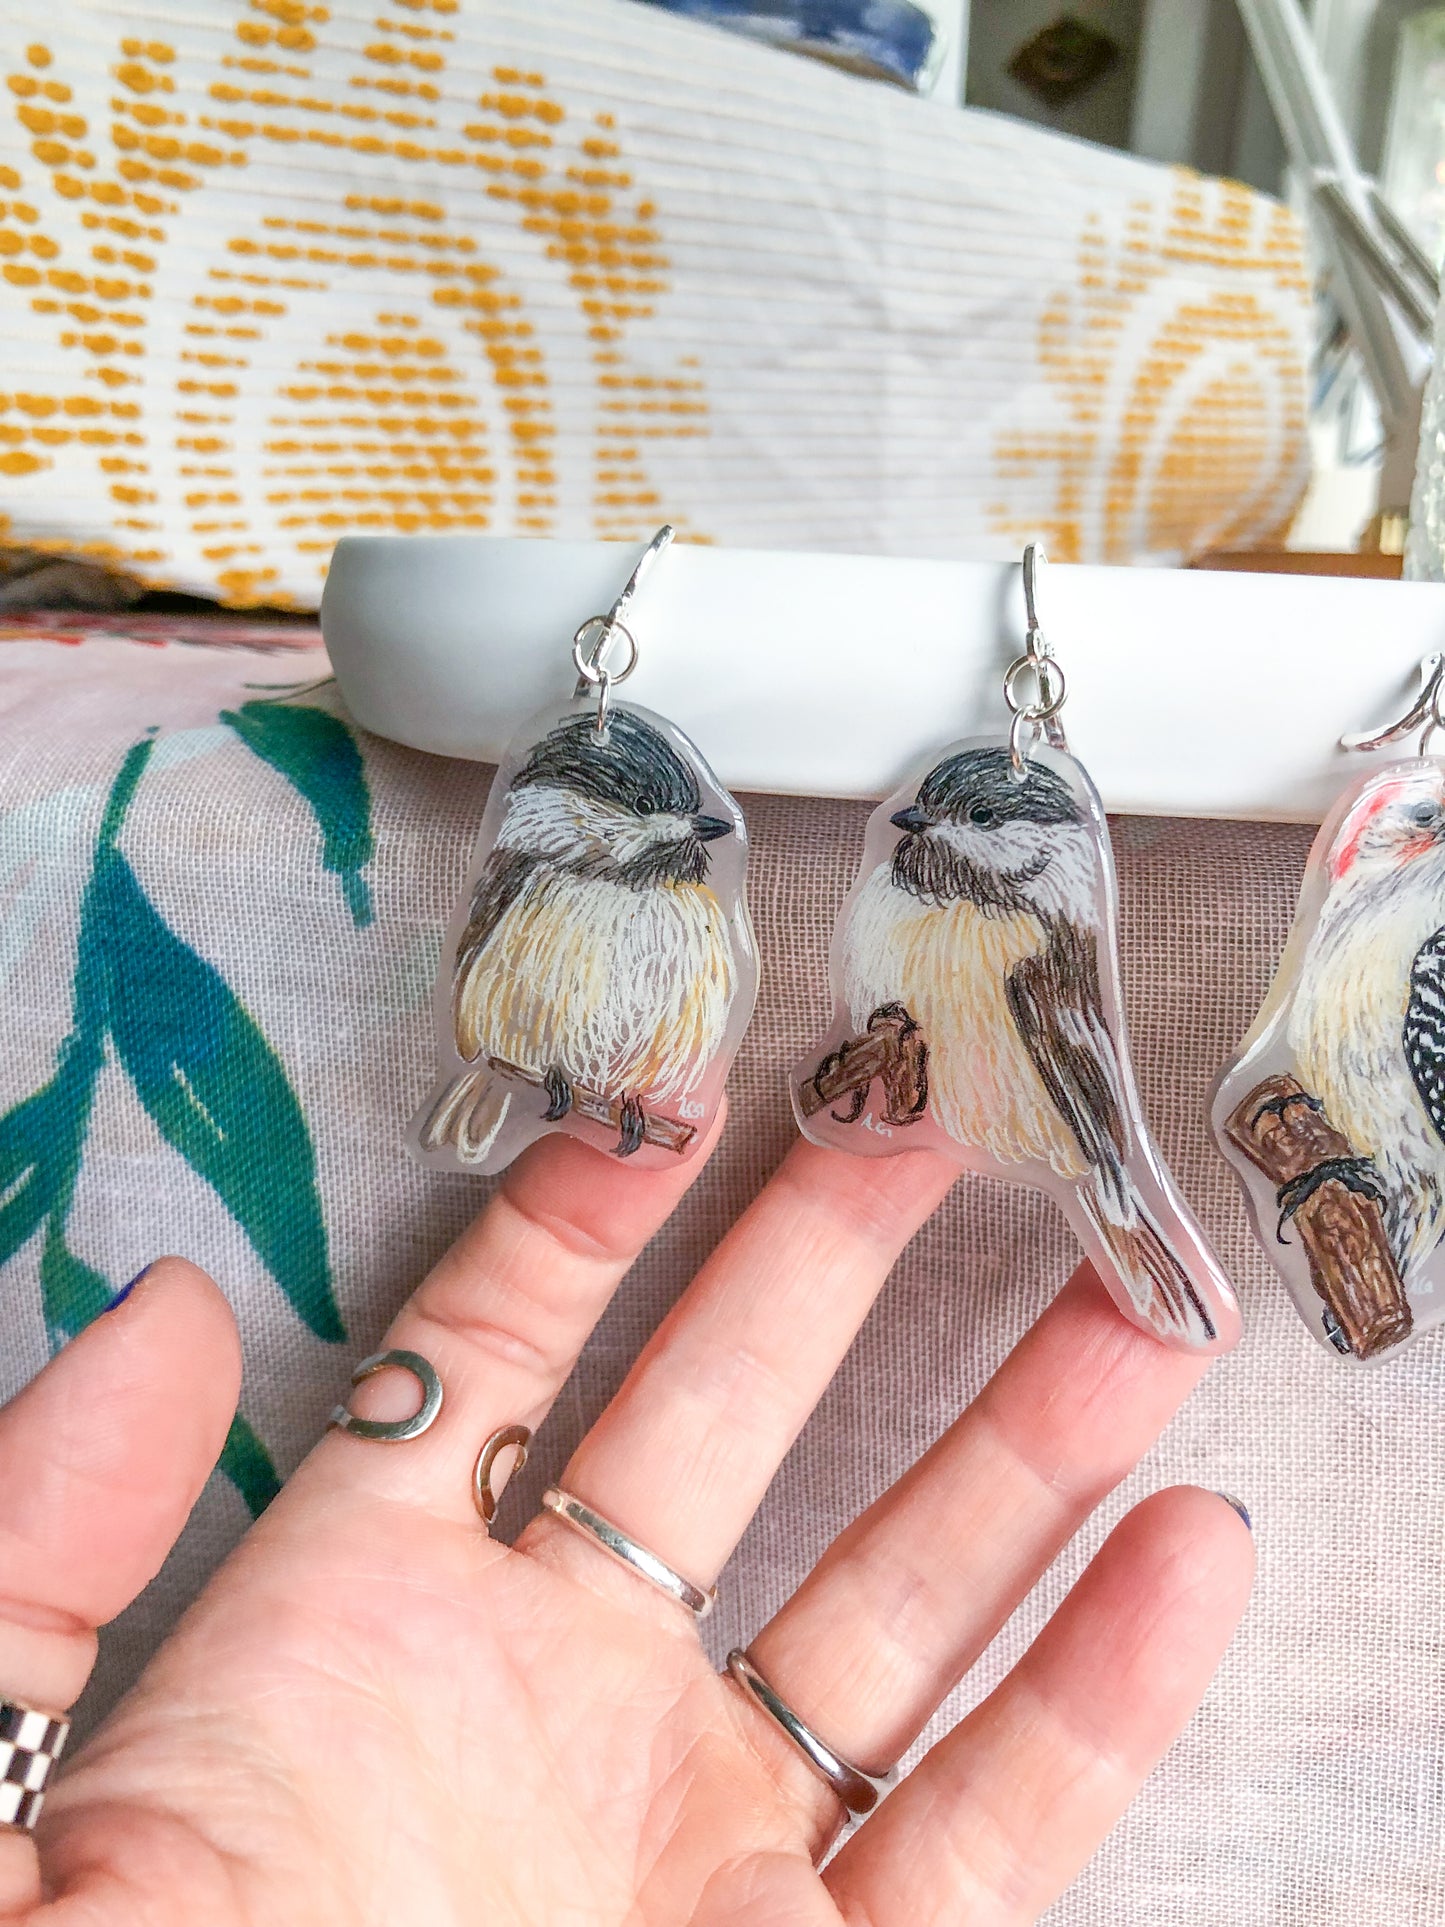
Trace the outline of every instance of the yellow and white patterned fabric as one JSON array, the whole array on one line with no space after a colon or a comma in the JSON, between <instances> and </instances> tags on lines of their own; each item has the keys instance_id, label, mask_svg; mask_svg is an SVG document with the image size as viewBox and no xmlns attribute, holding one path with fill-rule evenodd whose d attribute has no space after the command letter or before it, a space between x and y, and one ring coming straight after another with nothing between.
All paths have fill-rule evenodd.
<instances>
[{"instance_id":1,"label":"yellow and white patterned fabric","mask_svg":"<svg viewBox=\"0 0 1445 1927\"><path fill-rule=\"evenodd\" d=\"M1282 207L1251 192L900 93L618 0L183 0L163 10L72 0L63 9L10 9L0 124L0 285L8 356L0 391L3 539L88 554L151 582L251 602L315 606L332 544L341 531L464 530L637 539L667 515L691 538L740 545L1002 556L1036 533L1064 560L1169 559L1270 538L1286 525L1304 484L1308 292L1297 225Z\"/></svg>"}]
</instances>

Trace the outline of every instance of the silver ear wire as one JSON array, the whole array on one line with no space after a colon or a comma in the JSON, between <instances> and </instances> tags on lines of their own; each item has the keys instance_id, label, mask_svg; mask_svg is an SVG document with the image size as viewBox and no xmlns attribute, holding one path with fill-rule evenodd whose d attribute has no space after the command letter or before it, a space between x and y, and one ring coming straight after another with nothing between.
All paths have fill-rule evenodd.
<instances>
[{"instance_id":1,"label":"silver ear wire","mask_svg":"<svg viewBox=\"0 0 1445 1927\"><path fill-rule=\"evenodd\" d=\"M1429 742L1436 731L1445 728L1445 715L1441 712L1445 699L1445 657L1437 653L1422 659L1419 670L1421 687L1417 696L1407 711L1396 722L1368 731L1346 733L1339 741L1344 750L1368 752L1399 740L1418 727L1421 731L1418 753L1422 757L1427 754Z\"/></svg>"},{"instance_id":2,"label":"silver ear wire","mask_svg":"<svg viewBox=\"0 0 1445 1927\"><path fill-rule=\"evenodd\" d=\"M573 700L584 698L590 686L598 690L598 710L594 729L599 742L606 739L611 689L631 675L638 662L638 644L623 620L649 570L675 538L675 529L670 525L662 525L644 550L609 613L588 617L575 632L571 655L579 674ZM608 670L603 660L615 640L621 638L629 652L620 668ZM588 648L588 637L596 636Z\"/></svg>"},{"instance_id":3,"label":"silver ear wire","mask_svg":"<svg viewBox=\"0 0 1445 1927\"><path fill-rule=\"evenodd\" d=\"M1040 584L1048 562L1041 546L1030 542L1023 551L1022 574L1026 616L1025 651L1010 664L1004 676L1004 698L1012 716L1009 740L1010 761L1015 779L1023 780L1028 740L1036 740L1041 733L1052 747L1064 750L1068 747L1058 715L1067 697L1067 680L1041 627L1038 613ZM1031 678L1031 689L1023 686Z\"/></svg>"}]
</instances>

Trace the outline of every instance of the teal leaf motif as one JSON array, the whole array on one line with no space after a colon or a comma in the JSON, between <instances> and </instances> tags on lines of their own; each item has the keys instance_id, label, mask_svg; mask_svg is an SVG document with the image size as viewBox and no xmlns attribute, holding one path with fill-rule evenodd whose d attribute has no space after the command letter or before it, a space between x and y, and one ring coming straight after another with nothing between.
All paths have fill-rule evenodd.
<instances>
[{"instance_id":1,"label":"teal leaf motif","mask_svg":"<svg viewBox=\"0 0 1445 1927\"><path fill-rule=\"evenodd\" d=\"M66 1244L63 1231L52 1221L42 1254L40 1278L46 1320L51 1332L74 1336L109 1306L115 1291L109 1280L75 1255Z\"/></svg>"},{"instance_id":2,"label":"teal leaf motif","mask_svg":"<svg viewBox=\"0 0 1445 1927\"><path fill-rule=\"evenodd\" d=\"M98 851L92 885L95 914L85 919L77 974L102 976L112 1040L142 1103L162 1134L216 1190L309 1328L322 1340L337 1342L346 1335L331 1291L326 1231L317 1190L314 1153L303 1113L278 1057L246 1009L213 967L176 937L148 900L125 857L112 845Z\"/></svg>"},{"instance_id":3,"label":"teal leaf motif","mask_svg":"<svg viewBox=\"0 0 1445 1927\"><path fill-rule=\"evenodd\" d=\"M11 1109L0 1120L0 1264L6 1261L26 1244L50 1210L56 1194L57 1176L53 1154L56 1083L52 1083Z\"/></svg>"},{"instance_id":4,"label":"teal leaf motif","mask_svg":"<svg viewBox=\"0 0 1445 1927\"><path fill-rule=\"evenodd\" d=\"M233 1420L216 1468L236 1486L253 1517L258 1517L278 1494L281 1482L273 1462L261 1440L238 1411Z\"/></svg>"},{"instance_id":5,"label":"teal leaf motif","mask_svg":"<svg viewBox=\"0 0 1445 1927\"><path fill-rule=\"evenodd\" d=\"M374 856L375 842L370 823L370 794L362 759L351 730L336 716L319 708L250 700L237 711L222 711L219 719L233 729L247 746L288 780L311 807L323 837L323 866L337 875L356 928L372 922L373 910L369 886L361 872Z\"/></svg>"}]
</instances>

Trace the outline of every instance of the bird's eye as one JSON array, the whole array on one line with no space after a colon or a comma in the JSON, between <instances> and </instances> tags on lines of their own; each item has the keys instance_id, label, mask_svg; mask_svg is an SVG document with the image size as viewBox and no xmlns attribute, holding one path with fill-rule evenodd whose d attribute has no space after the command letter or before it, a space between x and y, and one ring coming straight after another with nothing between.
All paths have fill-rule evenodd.
<instances>
[{"instance_id":1,"label":"bird's eye","mask_svg":"<svg viewBox=\"0 0 1445 1927\"><path fill-rule=\"evenodd\" d=\"M1411 821L1423 828L1436 820L1436 806L1428 802L1421 802L1411 808L1409 815Z\"/></svg>"},{"instance_id":2,"label":"bird's eye","mask_svg":"<svg viewBox=\"0 0 1445 1927\"><path fill-rule=\"evenodd\" d=\"M636 814L640 816L648 816L654 813L655 804L647 795L639 795L635 800L634 806Z\"/></svg>"},{"instance_id":3,"label":"bird's eye","mask_svg":"<svg viewBox=\"0 0 1445 1927\"><path fill-rule=\"evenodd\" d=\"M998 819L997 812L994 808L985 804L977 804L969 810L969 821L980 827L990 827L996 824Z\"/></svg>"}]
</instances>

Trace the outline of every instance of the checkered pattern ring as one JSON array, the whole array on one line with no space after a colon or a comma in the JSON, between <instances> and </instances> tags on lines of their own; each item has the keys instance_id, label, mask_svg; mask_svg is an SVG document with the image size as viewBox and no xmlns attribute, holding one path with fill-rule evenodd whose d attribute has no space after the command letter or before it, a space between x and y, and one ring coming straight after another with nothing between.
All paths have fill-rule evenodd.
<instances>
[{"instance_id":1,"label":"checkered pattern ring","mask_svg":"<svg viewBox=\"0 0 1445 1927\"><path fill-rule=\"evenodd\" d=\"M64 1746L70 1727L69 1721L0 1700L0 1825L26 1830L33 1828L41 1812L46 1784Z\"/></svg>"}]
</instances>

